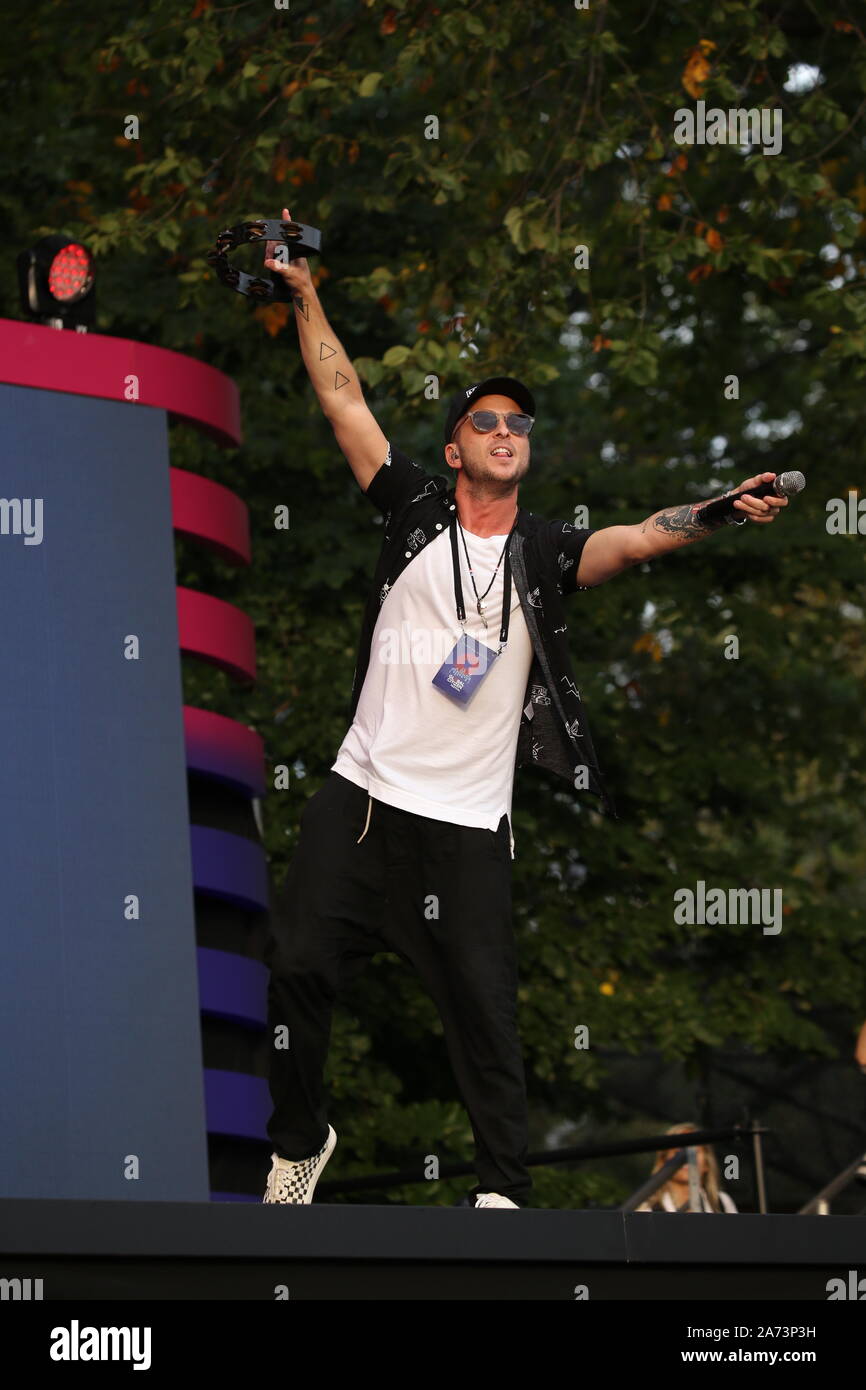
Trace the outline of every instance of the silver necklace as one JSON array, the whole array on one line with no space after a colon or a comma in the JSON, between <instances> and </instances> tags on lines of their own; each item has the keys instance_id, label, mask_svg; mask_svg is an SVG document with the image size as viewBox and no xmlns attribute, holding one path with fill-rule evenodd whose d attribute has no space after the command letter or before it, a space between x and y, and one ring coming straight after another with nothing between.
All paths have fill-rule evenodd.
<instances>
[{"instance_id":1,"label":"silver necklace","mask_svg":"<svg viewBox=\"0 0 866 1390\"><path fill-rule=\"evenodd\" d=\"M458 516L457 518L473 589L475 593L478 614L481 616L484 627L488 629L488 623L484 616L487 606L483 601L491 589L506 551L511 532L507 537L492 577L483 595L479 596L475 582L471 562L466 544L464 532Z\"/></svg>"}]
</instances>

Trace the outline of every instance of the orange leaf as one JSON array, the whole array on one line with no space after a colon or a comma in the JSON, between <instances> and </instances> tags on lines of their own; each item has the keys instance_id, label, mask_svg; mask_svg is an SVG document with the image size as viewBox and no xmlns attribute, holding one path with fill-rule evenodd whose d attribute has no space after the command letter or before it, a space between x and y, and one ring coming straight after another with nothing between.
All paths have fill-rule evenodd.
<instances>
[{"instance_id":1,"label":"orange leaf","mask_svg":"<svg viewBox=\"0 0 866 1390\"><path fill-rule=\"evenodd\" d=\"M693 283L697 283L713 273L713 267L708 264L704 263L695 267L688 273L687 278Z\"/></svg>"},{"instance_id":2,"label":"orange leaf","mask_svg":"<svg viewBox=\"0 0 866 1390\"><path fill-rule=\"evenodd\" d=\"M712 251L721 251L724 245L724 240L717 230L713 228L709 228L705 236L705 240Z\"/></svg>"},{"instance_id":3,"label":"orange leaf","mask_svg":"<svg viewBox=\"0 0 866 1390\"><path fill-rule=\"evenodd\" d=\"M211 0L197 0L190 16L193 19L197 18L207 10L211 8Z\"/></svg>"},{"instance_id":4,"label":"orange leaf","mask_svg":"<svg viewBox=\"0 0 866 1390\"><path fill-rule=\"evenodd\" d=\"M593 338L592 347L593 351L597 352L610 346L611 340L600 333Z\"/></svg>"},{"instance_id":5,"label":"orange leaf","mask_svg":"<svg viewBox=\"0 0 866 1390\"><path fill-rule=\"evenodd\" d=\"M672 206L672 197L668 194L662 194L657 198L656 206L658 210L669 210Z\"/></svg>"},{"instance_id":6,"label":"orange leaf","mask_svg":"<svg viewBox=\"0 0 866 1390\"><path fill-rule=\"evenodd\" d=\"M347 151L347 157L350 162L354 163L357 160L360 148L358 140L352 140Z\"/></svg>"},{"instance_id":7,"label":"orange leaf","mask_svg":"<svg viewBox=\"0 0 866 1390\"><path fill-rule=\"evenodd\" d=\"M291 306L284 302L277 302L271 304L257 307L253 313L253 317L260 321L269 335L274 337L284 328L291 312Z\"/></svg>"},{"instance_id":8,"label":"orange leaf","mask_svg":"<svg viewBox=\"0 0 866 1390\"><path fill-rule=\"evenodd\" d=\"M386 12L379 29L380 34L385 35L389 35L393 33L397 26L397 18L395 9L388 9Z\"/></svg>"},{"instance_id":9,"label":"orange leaf","mask_svg":"<svg viewBox=\"0 0 866 1390\"><path fill-rule=\"evenodd\" d=\"M288 164L286 157L282 154L277 154L274 159L271 168L271 174L275 181L279 183L284 182L287 174Z\"/></svg>"},{"instance_id":10,"label":"orange leaf","mask_svg":"<svg viewBox=\"0 0 866 1390\"><path fill-rule=\"evenodd\" d=\"M298 186L303 183L312 182L314 177L314 169L312 164L306 159L302 157L298 157L290 161L286 161L285 166L286 171L293 169L294 173L290 180L294 185Z\"/></svg>"},{"instance_id":11,"label":"orange leaf","mask_svg":"<svg viewBox=\"0 0 866 1390\"><path fill-rule=\"evenodd\" d=\"M727 221L730 215L728 207L723 205L716 214L718 222L723 223Z\"/></svg>"},{"instance_id":12,"label":"orange leaf","mask_svg":"<svg viewBox=\"0 0 866 1390\"><path fill-rule=\"evenodd\" d=\"M702 90L712 69L706 55L716 46L710 40L701 40L697 46L690 51L682 78L682 85L692 98L699 98Z\"/></svg>"},{"instance_id":13,"label":"orange leaf","mask_svg":"<svg viewBox=\"0 0 866 1390\"><path fill-rule=\"evenodd\" d=\"M663 653L661 645L656 636L652 632L648 632L641 635L633 644L633 651L647 651L650 655L653 661L661 661Z\"/></svg>"}]
</instances>

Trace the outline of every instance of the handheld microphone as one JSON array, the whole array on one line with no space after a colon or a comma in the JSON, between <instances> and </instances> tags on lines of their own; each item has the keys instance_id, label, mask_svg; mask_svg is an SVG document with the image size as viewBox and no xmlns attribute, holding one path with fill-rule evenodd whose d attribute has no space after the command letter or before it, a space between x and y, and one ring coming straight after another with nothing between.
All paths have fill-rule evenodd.
<instances>
[{"instance_id":1,"label":"handheld microphone","mask_svg":"<svg viewBox=\"0 0 866 1390\"><path fill-rule=\"evenodd\" d=\"M794 470L782 473L771 481L761 483L755 487L740 490L722 498L713 500L696 511L695 518L703 526L713 526L723 524L738 524L748 518L739 516L734 509L734 503L739 499L746 496L761 498L771 494L778 496L793 497L805 488L805 479L802 472Z\"/></svg>"}]
</instances>

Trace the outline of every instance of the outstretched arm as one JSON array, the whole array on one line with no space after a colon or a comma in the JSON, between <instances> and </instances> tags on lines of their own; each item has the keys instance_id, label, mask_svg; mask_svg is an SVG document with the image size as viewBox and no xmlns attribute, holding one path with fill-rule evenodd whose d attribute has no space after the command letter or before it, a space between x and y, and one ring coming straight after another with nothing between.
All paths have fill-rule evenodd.
<instances>
[{"instance_id":1,"label":"outstretched arm","mask_svg":"<svg viewBox=\"0 0 866 1390\"><path fill-rule=\"evenodd\" d=\"M292 291L295 317L303 359L323 412L331 424L338 444L349 464L360 487L365 491L386 458L388 441L365 402L360 382L344 348L329 324L312 279L306 258L297 258L286 264L276 260L270 254L273 244L268 243L264 266L283 277ZM288 209L283 208L283 220L290 220Z\"/></svg>"},{"instance_id":2,"label":"outstretched arm","mask_svg":"<svg viewBox=\"0 0 866 1390\"><path fill-rule=\"evenodd\" d=\"M665 508L654 513L641 523L629 526L615 526L595 531L585 542L576 578L576 585L597 585L625 569L707 537L726 526L724 522L707 527L701 524L696 514L711 498L704 501ZM774 521L780 508L787 505L789 498L770 496L763 498L747 497L736 501L733 506L745 519L762 523ZM721 497L775 479L776 473L766 472L747 479Z\"/></svg>"}]
</instances>

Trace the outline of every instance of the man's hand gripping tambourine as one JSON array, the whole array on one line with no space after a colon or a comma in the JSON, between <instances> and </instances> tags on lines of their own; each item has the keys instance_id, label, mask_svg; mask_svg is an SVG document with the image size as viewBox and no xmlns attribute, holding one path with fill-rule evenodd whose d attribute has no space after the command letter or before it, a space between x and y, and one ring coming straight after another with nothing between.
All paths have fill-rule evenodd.
<instances>
[{"instance_id":1,"label":"man's hand gripping tambourine","mask_svg":"<svg viewBox=\"0 0 866 1390\"><path fill-rule=\"evenodd\" d=\"M321 235L318 229L292 221L288 210L284 208L282 221L261 219L240 223L224 230L206 256L207 263L212 266L221 282L235 291L259 300L289 301L296 298L312 285L305 253L317 253L321 246ZM265 266L273 272L271 278L250 275L231 265L228 259L228 251L240 245L263 241L265 245Z\"/></svg>"},{"instance_id":2,"label":"man's hand gripping tambourine","mask_svg":"<svg viewBox=\"0 0 866 1390\"><path fill-rule=\"evenodd\" d=\"M286 298L303 300L314 289L307 258L298 256L286 261L274 254L279 251L279 243L272 241L266 242L264 264L275 276L279 276L285 283ZM287 208L283 208L282 213L283 219L287 222L291 222L291 214Z\"/></svg>"}]
</instances>

